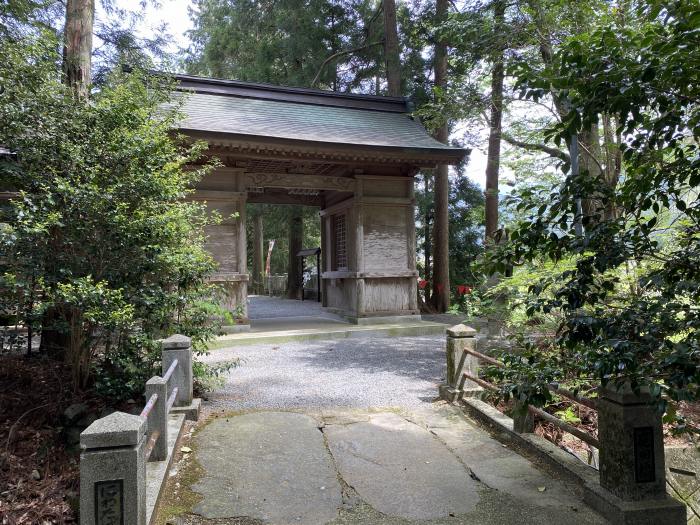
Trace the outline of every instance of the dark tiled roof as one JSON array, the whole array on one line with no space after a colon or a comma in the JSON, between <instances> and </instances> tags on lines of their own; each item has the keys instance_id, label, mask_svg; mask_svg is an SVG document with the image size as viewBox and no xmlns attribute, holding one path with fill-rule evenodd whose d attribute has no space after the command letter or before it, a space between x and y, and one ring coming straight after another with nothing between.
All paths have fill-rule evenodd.
<instances>
[{"instance_id":1,"label":"dark tiled roof","mask_svg":"<svg viewBox=\"0 0 700 525\"><path fill-rule=\"evenodd\" d=\"M184 129L330 143L337 143L368 146L384 146L406 148L453 149L432 138L421 125L404 114L361 109L334 107L287 102L193 93L187 96L183 109L186 116L179 126Z\"/></svg>"},{"instance_id":2,"label":"dark tiled roof","mask_svg":"<svg viewBox=\"0 0 700 525\"><path fill-rule=\"evenodd\" d=\"M179 76L180 88L186 95L182 111L185 116L179 127L184 131L210 132L262 138L283 139L316 143L354 145L365 147L385 147L446 153L459 157L467 152L441 143L432 138L421 125L407 114L406 102L402 99L383 97L340 94L325 91L290 88L184 76Z\"/></svg>"}]
</instances>

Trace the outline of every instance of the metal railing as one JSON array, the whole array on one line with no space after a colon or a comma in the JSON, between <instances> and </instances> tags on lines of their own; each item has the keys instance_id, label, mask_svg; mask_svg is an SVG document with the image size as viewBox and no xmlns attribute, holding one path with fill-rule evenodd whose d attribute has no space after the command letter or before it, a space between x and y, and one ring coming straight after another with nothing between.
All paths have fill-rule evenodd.
<instances>
[{"instance_id":1,"label":"metal railing","mask_svg":"<svg viewBox=\"0 0 700 525\"><path fill-rule=\"evenodd\" d=\"M528 414L538 417L547 422L574 436L592 447L600 450L600 442L595 436L583 431L547 412L527 404L527 407L517 406L514 418L514 429L534 431L534 422L527 421ZM551 383L547 388L553 393L593 410L597 410L596 400L579 396L566 389ZM463 352L491 365L502 368L506 365L497 359L469 348L464 348ZM496 391L500 390L497 386L468 372L464 371L462 375L463 380L469 380L487 390ZM594 458L594 452L590 448L588 462L590 465Z\"/></svg>"},{"instance_id":2,"label":"metal railing","mask_svg":"<svg viewBox=\"0 0 700 525\"><path fill-rule=\"evenodd\" d=\"M179 359L173 359L163 377L153 376L146 384L146 390L147 402L140 415L147 420L147 443L145 449L145 460L163 461L167 455L168 428L168 417L174 405L180 388L175 385L174 376L179 364Z\"/></svg>"},{"instance_id":3,"label":"metal railing","mask_svg":"<svg viewBox=\"0 0 700 525\"><path fill-rule=\"evenodd\" d=\"M175 424L183 425L180 419L169 417L175 411L190 419L193 408L192 341L184 336L176 335L162 341L162 376L153 376L145 383L145 406L139 415L117 412L96 421L81 434L80 482L81 486L80 525L94 525L104 523L131 523L143 525L147 522L146 495L148 491L158 490L146 484L147 462L168 461L169 425L180 430Z\"/></svg>"}]
</instances>

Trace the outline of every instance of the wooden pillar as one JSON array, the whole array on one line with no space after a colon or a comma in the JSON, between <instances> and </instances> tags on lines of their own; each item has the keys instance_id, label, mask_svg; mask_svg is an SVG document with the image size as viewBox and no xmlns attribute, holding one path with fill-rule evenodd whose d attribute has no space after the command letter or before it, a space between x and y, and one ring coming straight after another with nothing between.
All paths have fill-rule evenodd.
<instances>
[{"instance_id":1,"label":"wooden pillar","mask_svg":"<svg viewBox=\"0 0 700 525\"><path fill-rule=\"evenodd\" d=\"M408 183L408 195L410 199L410 204L406 209L406 227L407 249L407 269L416 271L416 239L415 216L415 192L413 178ZM418 308L417 287L417 281L410 291L410 295L409 300L411 309L417 312Z\"/></svg>"},{"instance_id":2,"label":"wooden pillar","mask_svg":"<svg viewBox=\"0 0 700 525\"><path fill-rule=\"evenodd\" d=\"M363 195L363 181L359 180L356 185L352 210L352 218L354 223L350 224L353 240L353 244L355 264L353 269L357 273L358 277L356 280L356 310L358 318L365 314L365 280L362 276L365 270L364 249L364 218Z\"/></svg>"},{"instance_id":3,"label":"wooden pillar","mask_svg":"<svg viewBox=\"0 0 700 525\"><path fill-rule=\"evenodd\" d=\"M331 255L330 232L331 224L330 217L323 214L321 214L321 252L322 257L321 264L321 274L319 277L322 282L321 286L322 296L322 307L329 307L328 298L328 281L322 278L322 273L331 271Z\"/></svg>"},{"instance_id":4,"label":"wooden pillar","mask_svg":"<svg viewBox=\"0 0 700 525\"><path fill-rule=\"evenodd\" d=\"M263 247L263 218L262 213L258 212L254 217L253 230L253 260L252 277L254 294L262 294L264 290L263 276L264 272Z\"/></svg>"}]
</instances>

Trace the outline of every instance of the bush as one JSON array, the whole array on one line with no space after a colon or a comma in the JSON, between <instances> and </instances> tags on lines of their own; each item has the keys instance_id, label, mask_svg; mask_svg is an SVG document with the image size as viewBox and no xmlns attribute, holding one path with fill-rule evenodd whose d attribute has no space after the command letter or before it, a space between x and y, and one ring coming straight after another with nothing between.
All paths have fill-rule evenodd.
<instances>
[{"instance_id":1,"label":"bush","mask_svg":"<svg viewBox=\"0 0 700 525\"><path fill-rule=\"evenodd\" d=\"M0 143L16 155L0 160L0 185L18 192L4 211L6 227L0 231L1 260L0 285L10 293L3 294L0 307L18 308L24 323L47 334L53 331L73 372L74 388L86 387L93 376L100 391L126 397L143 388L143 383L158 367L158 339L178 332L192 337L197 351L217 332L220 321L230 315L218 308L218 289L206 282L216 264L203 248L203 227L213 221L201 204L186 201L194 185L214 164L202 161L203 143L188 144L172 133L178 117L177 106L169 102L171 86L161 78L153 78L141 72L112 74L88 100L77 99L61 82L57 41L49 34L18 41L0 41Z\"/></svg>"}]
</instances>

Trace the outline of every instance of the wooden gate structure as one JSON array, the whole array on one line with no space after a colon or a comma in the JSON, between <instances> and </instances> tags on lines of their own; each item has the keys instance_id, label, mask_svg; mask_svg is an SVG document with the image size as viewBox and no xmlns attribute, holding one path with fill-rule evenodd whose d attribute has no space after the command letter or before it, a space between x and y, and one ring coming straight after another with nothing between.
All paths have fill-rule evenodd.
<instances>
[{"instance_id":1,"label":"wooden gate structure","mask_svg":"<svg viewBox=\"0 0 700 525\"><path fill-rule=\"evenodd\" d=\"M322 240L322 296L325 309L356 323L390 317L417 315L414 175L422 168L433 168L440 164L458 164L468 151L445 145L432 138L410 114L409 102L402 98L349 94L180 75L175 75L179 92L184 98L179 131L190 138L205 140L209 145L208 154L218 157L224 164L199 182L193 197L227 218L221 224L209 227L207 248L220 265L214 280L226 287L230 309L246 304L248 276L246 262L245 203L299 204L320 208Z\"/></svg>"}]
</instances>

